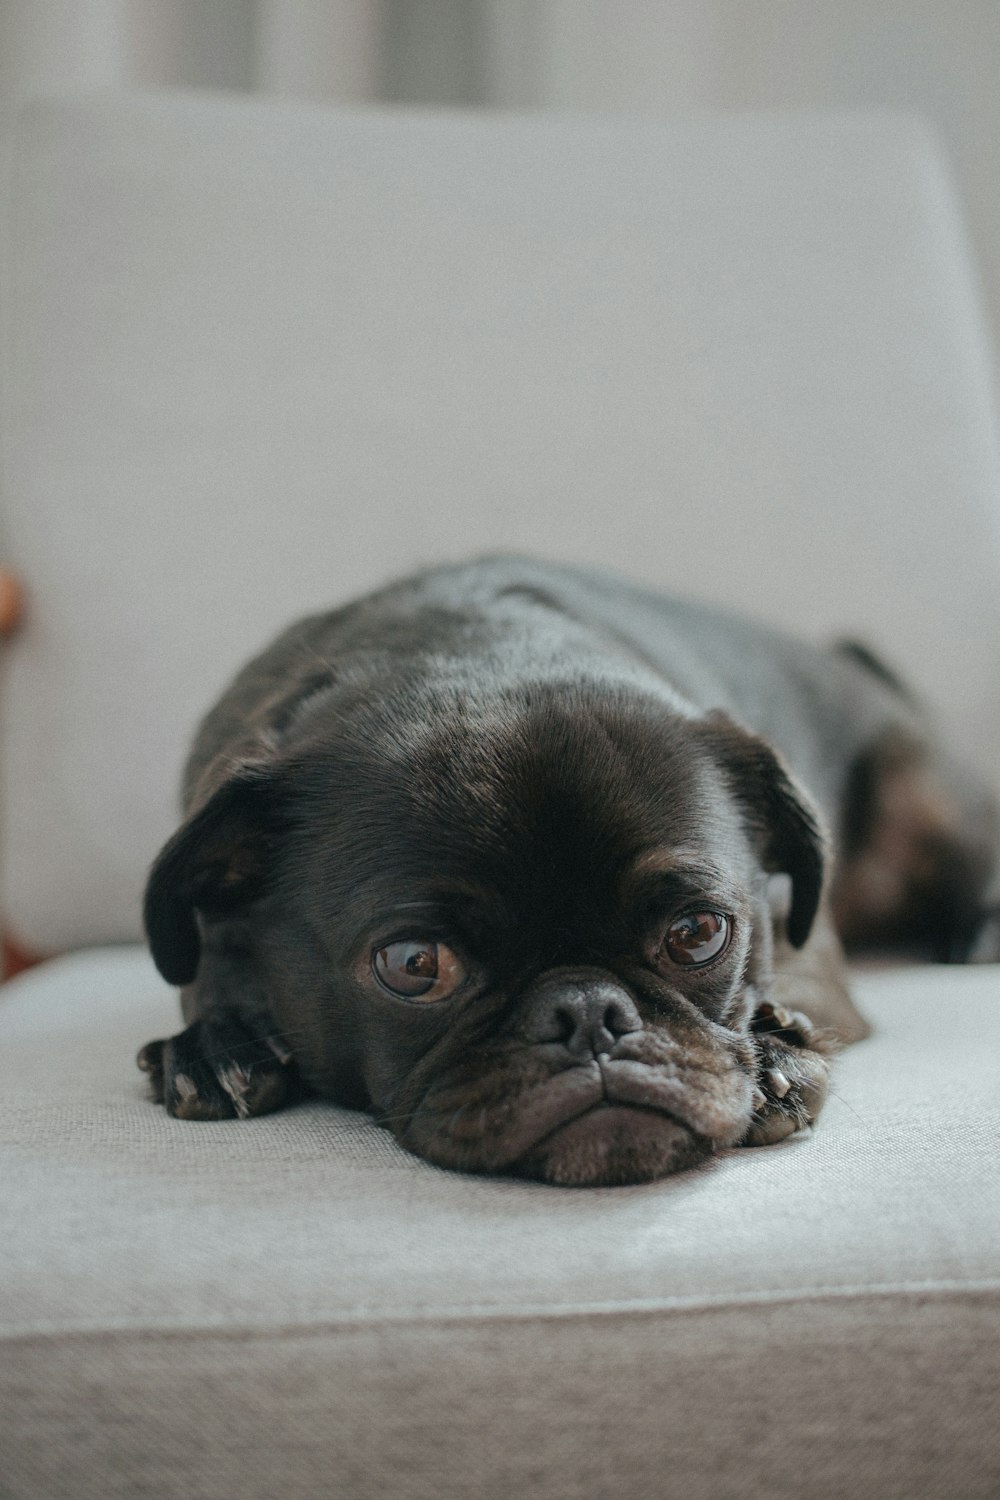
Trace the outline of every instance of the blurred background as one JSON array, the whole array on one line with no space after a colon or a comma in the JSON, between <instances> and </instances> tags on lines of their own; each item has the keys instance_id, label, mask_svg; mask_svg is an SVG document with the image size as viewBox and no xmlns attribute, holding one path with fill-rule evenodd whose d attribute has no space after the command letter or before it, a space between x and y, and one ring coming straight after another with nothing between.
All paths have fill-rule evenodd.
<instances>
[{"instance_id":1,"label":"blurred background","mask_svg":"<svg viewBox=\"0 0 1000 1500\"><path fill-rule=\"evenodd\" d=\"M0 204L1 320L0 560L24 579L26 627L4 653L0 759L6 923L30 951L138 936L137 898L150 857L175 823L174 791L191 729L240 663L282 626L425 564L511 547L569 561L598 562L658 587L713 599L821 641L849 634L874 645L952 725L963 755L994 779L1000 774L1000 448L990 342L1000 348L1000 0L169 0L0 0L0 150L14 169ZM4 130L18 104L52 96Z\"/></svg>"},{"instance_id":2,"label":"blurred background","mask_svg":"<svg viewBox=\"0 0 1000 1500\"><path fill-rule=\"evenodd\" d=\"M1000 5L993 0L600 0L0 0L0 104L7 106L27 95L63 88L182 86L348 102L376 101L496 109L594 110L659 115L750 109L902 108L927 117L947 145L975 243L995 338L1000 332Z\"/></svg>"}]
</instances>

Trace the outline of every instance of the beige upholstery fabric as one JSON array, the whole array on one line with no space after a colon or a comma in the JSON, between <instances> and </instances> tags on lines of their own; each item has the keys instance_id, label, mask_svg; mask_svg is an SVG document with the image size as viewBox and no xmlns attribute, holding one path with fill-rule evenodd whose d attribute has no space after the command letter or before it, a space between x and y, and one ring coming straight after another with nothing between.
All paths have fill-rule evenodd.
<instances>
[{"instance_id":1,"label":"beige upholstery fabric","mask_svg":"<svg viewBox=\"0 0 1000 1500\"><path fill-rule=\"evenodd\" d=\"M137 949L61 959L14 982L0 1007L2 1177L0 1427L4 1491L17 1500L152 1495L170 1500L426 1497L688 1497L992 1497L1000 1484L1000 1203L993 1188L1000 1132L996 1061L1000 1044L1000 969L919 969L867 977L858 990L878 1034L841 1058L834 1096L815 1135L767 1150L733 1152L675 1180L625 1189L571 1190L446 1173L408 1156L366 1118L319 1102L255 1122L174 1122L146 1100L131 1055L142 1041L176 1027L175 1001Z\"/></svg>"},{"instance_id":2,"label":"beige upholstery fabric","mask_svg":"<svg viewBox=\"0 0 1000 1500\"><path fill-rule=\"evenodd\" d=\"M291 616L331 604L415 564L501 546L612 564L653 582L743 606L813 635L856 631L882 646L954 718L957 738L994 776L1000 760L1000 478L982 332L960 226L935 150L916 123L890 118L743 118L692 123L346 112L227 99L167 97L63 101L31 107L16 136L4 499L8 549L30 584L33 624L14 647L6 689L0 758L6 914L22 941L45 950L136 937L142 874L172 822L179 763L194 722L238 664Z\"/></svg>"}]
</instances>

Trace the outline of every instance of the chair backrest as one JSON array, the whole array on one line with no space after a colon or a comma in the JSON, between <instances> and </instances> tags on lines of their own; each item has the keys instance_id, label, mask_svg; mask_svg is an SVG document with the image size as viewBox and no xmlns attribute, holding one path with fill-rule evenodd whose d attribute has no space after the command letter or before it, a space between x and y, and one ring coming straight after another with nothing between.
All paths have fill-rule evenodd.
<instances>
[{"instance_id":1,"label":"chair backrest","mask_svg":"<svg viewBox=\"0 0 1000 1500\"><path fill-rule=\"evenodd\" d=\"M10 653L4 690L2 759L4 909L21 940L45 949L136 936L143 871L175 819L177 773L194 723L242 659L294 615L332 604L417 564L501 547L605 563L661 586L723 600L815 637L851 631L880 646L941 707L980 763L1000 765L1000 487L987 349L961 228L935 149L918 123L887 117L734 117L693 123L335 110L233 99L165 96L62 99L29 107L14 140L11 312L4 441L6 552L27 583L31 619Z\"/></svg>"}]
</instances>

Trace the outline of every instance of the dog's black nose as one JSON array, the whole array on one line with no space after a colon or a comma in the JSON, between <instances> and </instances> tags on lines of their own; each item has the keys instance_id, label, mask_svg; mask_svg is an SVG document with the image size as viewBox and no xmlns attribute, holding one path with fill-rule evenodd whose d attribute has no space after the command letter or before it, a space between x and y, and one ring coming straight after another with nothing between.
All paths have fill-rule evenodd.
<instances>
[{"instance_id":1,"label":"dog's black nose","mask_svg":"<svg viewBox=\"0 0 1000 1500\"><path fill-rule=\"evenodd\" d=\"M536 992L524 1025L525 1035L530 1043L559 1042L572 1054L583 1060L609 1053L618 1039L627 1033L642 1029L642 1021L630 994L606 975L562 974L545 979Z\"/></svg>"}]
</instances>

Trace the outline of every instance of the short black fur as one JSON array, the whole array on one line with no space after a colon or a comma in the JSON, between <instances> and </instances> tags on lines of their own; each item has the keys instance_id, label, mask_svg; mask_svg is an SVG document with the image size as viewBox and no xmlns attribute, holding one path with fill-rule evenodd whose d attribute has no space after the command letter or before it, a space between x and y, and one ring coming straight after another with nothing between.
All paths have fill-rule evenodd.
<instances>
[{"instance_id":1,"label":"short black fur","mask_svg":"<svg viewBox=\"0 0 1000 1500\"><path fill-rule=\"evenodd\" d=\"M995 813L984 791L940 755L913 702L865 649L822 651L706 606L663 597L606 574L503 557L424 573L334 612L297 623L241 673L200 728L184 778L185 821L154 864L144 903L150 946L163 975L182 987L185 1033L145 1047L141 1059L168 1110L187 1119L263 1113L310 1092L370 1111L409 1149L447 1168L523 1174L562 1184L647 1181L736 1144L765 1144L812 1122L824 1102L832 1046L866 1034L850 995L835 929L920 939L913 920L945 923L953 957L992 957L997 848ZM414 953L452 987L415 998L385 987L386 955ZM904 767L884 749L902 740L912 749Z\"/></svg>"}]
</instances>

